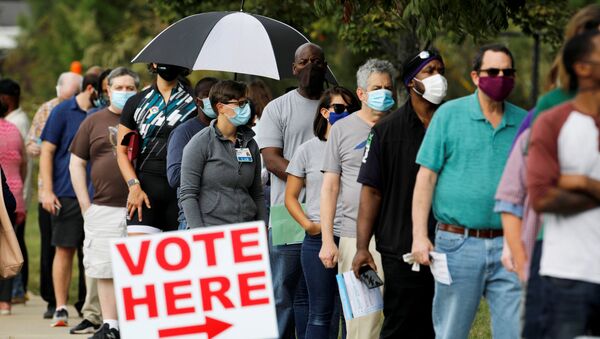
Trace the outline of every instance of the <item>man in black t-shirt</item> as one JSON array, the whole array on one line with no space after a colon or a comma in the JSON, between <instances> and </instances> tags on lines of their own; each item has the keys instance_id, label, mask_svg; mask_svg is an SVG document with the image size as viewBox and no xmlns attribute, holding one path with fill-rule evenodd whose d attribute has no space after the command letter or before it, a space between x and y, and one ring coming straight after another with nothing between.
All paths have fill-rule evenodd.
<instances>
[{"instance_id":1,"label":"man in black t-shirt","mask_svg":"<svg viewBox=\"0 0 600 339\"><path fill-rule=\"evenodd\" d=\"M411 271L411 265L402 262L402 255L411 252L412 236L412 195L419 167L414 161L434 112L446 94L447 82L443 76L444 66L441 56L433 51L422 51L412 58L404 65L402 79L409 93L409 100L397 111L380 120L373 128L368 138L358 181L362 185L357 223L357 252L353 261L353 270L358 278L361 266L368 265L377 270L368 248L371 235L375 234L377 250L381 253L383 269L385 273L384 304L384 323L379 338L435 338L431 316L434 287L433 279L428 266L422 266L420 272ZM434 219L430 214L430 226L434 228Z\"/></svg>"}]
</instances>

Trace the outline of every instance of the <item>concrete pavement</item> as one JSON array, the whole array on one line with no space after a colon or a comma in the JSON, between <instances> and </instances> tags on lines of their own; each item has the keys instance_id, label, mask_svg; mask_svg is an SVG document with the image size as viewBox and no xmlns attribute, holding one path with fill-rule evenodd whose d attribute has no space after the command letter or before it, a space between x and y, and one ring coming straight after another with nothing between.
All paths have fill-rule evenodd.
<instances>
[{"instance_id":1,"label":"concrete pavement","mask_svg":"<svg viewBox=\"0 0 600 339\"><path fill-rule=\"evenodd\" d=\"M92 334L78 335L69 335L69 329L76 325L82 320L78 315L74 307L69 306L69 327L61 327L53 328L50 326L51 320L42 318L42 316L46 308L46 303L38 296L30 295L31 299L25 304L12 305L12 314L8 316L0 316L0 339L82 339L90 337Z\"/></svg>"}]
</instances>

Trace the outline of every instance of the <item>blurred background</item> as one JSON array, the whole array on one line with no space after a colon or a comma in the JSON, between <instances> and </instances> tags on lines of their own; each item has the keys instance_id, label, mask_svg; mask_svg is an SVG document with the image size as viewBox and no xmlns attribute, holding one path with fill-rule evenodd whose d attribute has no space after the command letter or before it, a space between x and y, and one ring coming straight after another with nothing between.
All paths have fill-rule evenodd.
<instances>
[{"instance_id":1,"label":"blurred background","mask_svg":"<svg viewBox=\"0 0 600 339\"><path fill-rule=\"evenodd\" d=\"M574 12L588 4L599 1L573 0L283 0L41 0L0 1L0 77L14 78L21 86L21 107L32 117L40 104L56 96L55 88L58 75L69 70L72 62L79 61L84 71L96 65L106 68L128 65L140 74L145 86L152 80L145 64L130 64L131 59L157 34L174 22L189 15L212 11L239 11L242 7L245 12L267 16L289 24L325 49L327 61L340 84L352 90L356 88L355 71L367 58L374 57L388 59L400 70L407 56L427 47L438 48L445 60L449 86L447 100L472 92L475 88L470 79L471 61L479 45L496 41L506 44L514 54L518 82L509 100L526 109L533 107L537 97L545 92L547 73L563 39L564 26ZM39 236L37 224L37 200L34 196L29 207L26 239L30 253L30 290L37 294L39 290ZM482 302L482 311L478 315L471 334L472 338L490 337L488 308ZM293 78L280 81L263 78L276 98L296 83ZM192 83L207 75L223 78L234 78L232 73L194 71L189 77ZM75 296L77 278L75 269L70 296ZM240 75L238 79L250 81L256 77ZM401 97L405 91L400 86L398 93Z\"/></svg>"}]
</instances>

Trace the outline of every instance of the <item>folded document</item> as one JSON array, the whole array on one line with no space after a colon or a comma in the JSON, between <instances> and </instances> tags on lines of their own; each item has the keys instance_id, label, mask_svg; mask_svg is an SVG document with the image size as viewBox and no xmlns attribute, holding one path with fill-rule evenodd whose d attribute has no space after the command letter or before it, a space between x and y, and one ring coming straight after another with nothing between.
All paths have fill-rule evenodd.
<instances>
[{"instance_id":1,"label":"folded document","mask_svg":"<svg viewBox=\"0 0 600 339\"><path fill-rule=\"evenodd\" d=\"M452 280L448 267L446 254L431 251L430 254L430 259L431 263L430 268L432 274L435 280L443 284L450 285L452 282ZM412 253L408 253L403 255L404 262L414 265L412 267L413 271L420 271L420 266L414 259Z\"/></svg>"}]
</instances>

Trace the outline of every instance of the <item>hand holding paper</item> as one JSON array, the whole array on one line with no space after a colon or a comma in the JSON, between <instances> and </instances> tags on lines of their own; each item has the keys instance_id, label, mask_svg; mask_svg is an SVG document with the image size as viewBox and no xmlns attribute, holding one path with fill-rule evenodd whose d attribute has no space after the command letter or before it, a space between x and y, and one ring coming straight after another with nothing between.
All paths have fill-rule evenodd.
<instances>
[{"instance_id":1,"label":"hand holding paper","mask_svg":"<svg viewBox=\"0 0 600 339\"><path fill-rule=\"evenodd\" d=\"M449 285L453 282L448 268L447 262L447 258L446 254L433 251L429 253L431 263L430 268L435 280L443 284ZM403 260L408 264L412 264L412 270L417 272L420 271L420 265L416 262L412 253L407 253L403 255Z\"/></svg>"}]
</instances>

